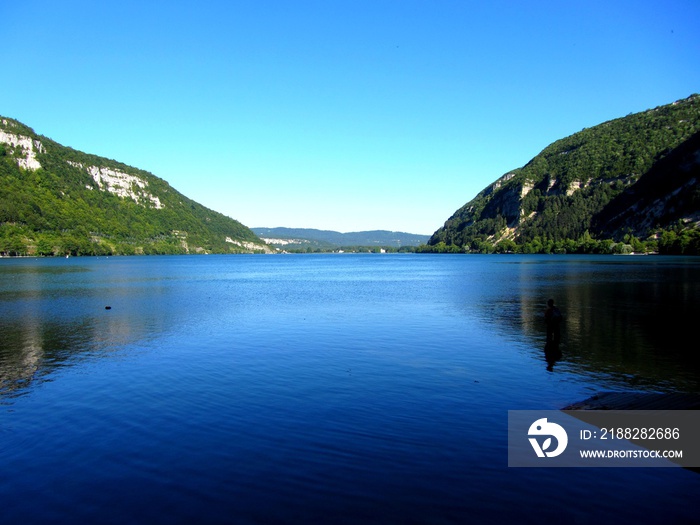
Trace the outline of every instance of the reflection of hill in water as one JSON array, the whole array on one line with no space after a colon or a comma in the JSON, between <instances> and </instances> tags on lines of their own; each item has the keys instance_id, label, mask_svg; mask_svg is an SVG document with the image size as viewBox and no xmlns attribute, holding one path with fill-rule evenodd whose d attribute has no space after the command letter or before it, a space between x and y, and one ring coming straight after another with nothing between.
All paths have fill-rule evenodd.
<instances>
[{"instance_id":1,"label":"reflection of hill in water","mask_svg":"<svg viewBox=\"0 0 700 525\"><path fill-rule=\"evenodd\" d=\"M562 332L563 363L575 371L608 375L623 386L643 389L700 391L700 360L693 345L695 324L700 317L700 267L695 260L684 263L670 258L643 261L641 265L630 265L631 260L627 257L620 261L590 259L586 262L561 264L550 259L534 266L546 267L533 269L531 264L514 265L516 284L516 294L497 297L492 304L480 305L496 324L529 337L537 349L544 349L545 331L543 316L546 300L552 296L565 316Z\"/></svg>"},{"instance_id":2,"label":"reflection of hill in water","mask_svg":"<svg viewBox=\"0 0 700 525\"><path fill-rule=\"evenodd\" d=\"M167 290L160 286L134 285L125 282L125 286L117 287L112 284L120 279L117 265L110 266L109 278L101 271L92 272L84 267L69 266L61 267L61 260L57 260L34 265L22 261L23 266L5 267L0 274L0 378L0 396L19 394L34 381L43 379L57 368L67 366L91 356L100 355L143 339L156 328L167 330L166 323L174 321L172 313L166 314ZM113 309L104 309L109 304L115 305Z\"/></svg>"},{"instance_id":3,"label":"reflection of hill in water","mask_svg":"<svg viewBox=\"0 0 700 525\"><path fill-rule=\"evenodd\" d=\"M545 329L542 316L547 298L553 297L565 316L561 347L563 358L554 369L606 380L609 386L647 390L700 391L700 368L694 347L684 341L693 339L694 323L700 316L700 261L667 257L636 257L446 256L426 265L428 273L413 282L397 281L396 287L381 288L403 300L407 289L415 300L437 301L458 308L469 321L475 316L519 341L524 337L544 366ZM277 312L278 301L285 301L285 308L304 308L302 300L294 294L320 293L311 301L336 301L334 288L340 281L315 281L317 274L302 273L304 284L313 279L311 288L286 278L295 274L296 258L238 259L233 267L227 258L198 260L173 258L106 260L3 261L0 273L0 396L21 394L28 385L61 367L169 335L182 328L199 334L200 326L220 326L234 331L240 318L257 324L260 305ZM422 258L376 258L384 272L394 263L408 261L420 270ZM375 275L370 272L347 282L359 291L373 293L364 279ZM313 259L298 260L325 263L333 279L339 262L355 259Z\"/></svg>"},{"instance_id":4,"label":"reflection of hill in water","mask_svg":"<svg viewBox=\"0 0 700 525\"><path fill-rule=\"evenodd\" d=\"M28 318L19 323L0 323L0 330L3 335L2 349L0 353L0 395L7 395L27 387L34 381L43 378L57 368L68 366L87 357L105 353L118 346L137 342L144 334L124 319L115 317L114 319L86 319L69 323L42 322L37 319Z\"/></svg>"}]
</instances>

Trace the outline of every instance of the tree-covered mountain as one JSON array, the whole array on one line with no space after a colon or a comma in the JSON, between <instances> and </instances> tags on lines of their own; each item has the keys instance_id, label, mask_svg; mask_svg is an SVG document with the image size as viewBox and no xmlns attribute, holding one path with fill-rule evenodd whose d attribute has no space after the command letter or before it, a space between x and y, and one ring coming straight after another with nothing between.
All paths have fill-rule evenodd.
<instances>
[{"instance_id":1,"label":"tree-covered mountain","mask_svg":"<svg viewBox=\"0 0 700 525\"><path fill-rule=\"evenodd\" d=\"M165 181L149 173L112 160L74 150L36 133L29 127L13 119L0 117L0 255L45 255L219 253L266 252L271 249L249 229L237 221L205 207L179 193Z\"/></svg>"},{"instance_id":2,"label":"tree-covered mountain","mask_svg":"<svg viewBox=\"0 0 700 525\"><path fill-rule=\"evenodd\" d=\"M380 230L353 232L343 233L335 231L301 228L293 228L279 227L271 228L255 227L251 230L271 245L284 250L301 250L326 251L344 247L373 247L396 248L417 246L428 241L429 236L409 233Z\"/></svg>"},{"instance_id":3,"label":"tree-covered mountain","mask_svg":"<svg viewBox=\"0 0 700 525\"><path fill-rule=\"evenodd\" d=\"M625 253L632 251L659 251L663 253L700 253L700 189L698 185L700 165L700 94L686 99L614 120L581 131L551 144L523 167L505 174L457 211L433 234L426 249L430 251L477 252L506 251L558 253L585 252Z\"/></svg>"}]
</instances>

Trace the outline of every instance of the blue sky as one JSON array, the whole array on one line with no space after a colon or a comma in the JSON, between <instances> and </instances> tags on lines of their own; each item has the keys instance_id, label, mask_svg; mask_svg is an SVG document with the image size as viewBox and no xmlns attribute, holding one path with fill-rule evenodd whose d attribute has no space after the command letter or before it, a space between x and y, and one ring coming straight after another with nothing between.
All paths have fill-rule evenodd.
<instances>
[{"instance_id":1,"label":"blue sky","mask_svg":"<svg viewBox=\"0 0 700 525\"><path fill-rule=\"evenodd\" d=\"M306 227L344 231L382 229L431 234L457 209L505 172L523 165L551 142L601 122L672 102L700 91L700 1L530 1L358 0L290 1L25 1L0 3L3 72L0 87L0 114L19 120L60 143L150 171L195 200L251 226Z\"/></svg>"}]
</instances>

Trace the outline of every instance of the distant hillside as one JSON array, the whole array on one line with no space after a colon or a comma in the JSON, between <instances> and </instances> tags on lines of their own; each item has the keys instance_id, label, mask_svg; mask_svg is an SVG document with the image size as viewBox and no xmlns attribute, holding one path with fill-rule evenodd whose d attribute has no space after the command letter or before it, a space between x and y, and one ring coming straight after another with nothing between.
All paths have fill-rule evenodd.
<instances>
[{"instance_id":1,"label":"distant hillside","mask_svg":"<svg viewBox=\"0 0 700 525\"><path fill-rule=\"evenodd\" d=\"M345 247L390 247L397 248L409 246L417 246L428 241L430 236L382 230L342 233L334 231L312 229L276 227L278 228L252 228L252 231L271 245L281 249L300 249L309 248L323 250Z\"/></svg>"},{"instance_id":2,"label":"distant hillside","mask_svg":"<svg viewBox=\"0 0 700 525\"><path fill-rule=\"evenodd\" d=\"M264 252L271 251L252 231L237 221L205 207L179 193L165 181L149 173L112 160L74 150L36 133L30 128L12 119L0 117L0 255L64 255L212 253Z\"/></svg>"},{"instance_id":3,"label":"distant hillside","mask_svg":"<svg viewBox=\"0 0 700 525\"><path fill-rule=\"evenodd\" d=\"M700 94L686 99L601 124L554 142L523 167L505 174L454 213L429 241L428 251L480 252L503 251L572 253L577 252L626 253L632 251L659 251L663 253L700 253L700 190L698 186L700 155Z\"/></svg>"}]
</instances>

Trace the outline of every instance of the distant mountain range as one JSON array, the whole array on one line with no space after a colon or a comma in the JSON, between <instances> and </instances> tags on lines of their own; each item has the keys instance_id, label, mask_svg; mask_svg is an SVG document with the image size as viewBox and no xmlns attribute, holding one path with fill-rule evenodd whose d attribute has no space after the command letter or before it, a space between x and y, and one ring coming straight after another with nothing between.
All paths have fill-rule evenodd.
<instances>
[{"instance_id":1,"label":"distant mountain range","mask_svg":"<svg viewBox=\"0 0 700 525\"><path fill-rule=\"evenodd\" d=\"M430 237L426 235L415 234L382 230L343 233L335 231L312 229L279 227L273 228L253 227L252 231L269 244L279 249L291 251L292 250L327 250L345 247L390 247L394 248L413 247L426 243Z\"/></svg>"},{"instance_id":2,"label":"distant mountain range","mask_svg":"<svg viewBox=\"0 0 700 525\"><path fill-rule=\"evenodd\" d=\"M426 251L472 252L577 253L624 253L644 251L700 255L700 95L693 95L686 99L597 125L552 143L523 167L506 173L455 212L431 238Z\"/></svg>"},{"instance_id":3,"label":"distant mountain range","mask_svg":"<svg viewBox=\"0 0 700 525\"><path fill-rule=\"evenodd\" d=\"M237 221L205 207L179 193L165 181L145 171L108 159L74 150L36 133L29 127L13 119L0 117L0 255L87 255L266 252L273 251L249 229Z\"/></svg>"}]
</instances>

